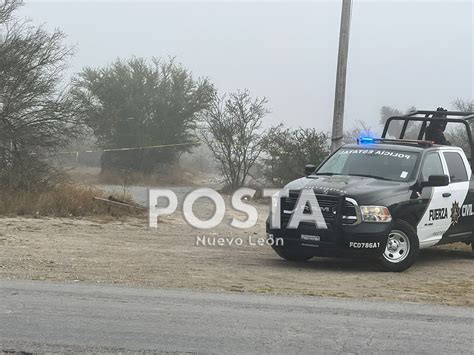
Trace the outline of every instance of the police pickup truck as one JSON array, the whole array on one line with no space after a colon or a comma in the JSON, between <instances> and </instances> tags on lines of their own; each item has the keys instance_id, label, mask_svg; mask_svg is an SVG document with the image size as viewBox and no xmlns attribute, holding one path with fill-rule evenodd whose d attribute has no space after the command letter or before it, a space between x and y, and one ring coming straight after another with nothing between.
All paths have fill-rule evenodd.
<instances>
[{"instance_id":1,"label":"police pickup truck","mask_svg":"<svg viewBox=\"0 0 474 355\"><path fill-rule=\"evenodd\" d=\"M466 129L466 136L472 153L472 138L470 125L474 115L457 112L447 112L443 118L436 117L435 111L417 111L408 115L389 118L381 139L367 138L359 139L357 144L345 145L330 156L317 168L313 166L306 166L306 176L288 184L275 199L276 203L267 221L267 235L276 253L286 260L304 261L316 256L349 256L360 255L373 258L383 271L404 271L416 261L419 250L436 245L458 242L474 245L474 183L470 161L462 148L438 145L433 142L424 140L428 124L441 119L447 124L459 124ZM388 137L393 130L391 125L399 127L402 131L393 138ZM414 129L410 125L416 126L417 136L407 140L407 133L413 134Z\"/></svg>"}]
</instances>

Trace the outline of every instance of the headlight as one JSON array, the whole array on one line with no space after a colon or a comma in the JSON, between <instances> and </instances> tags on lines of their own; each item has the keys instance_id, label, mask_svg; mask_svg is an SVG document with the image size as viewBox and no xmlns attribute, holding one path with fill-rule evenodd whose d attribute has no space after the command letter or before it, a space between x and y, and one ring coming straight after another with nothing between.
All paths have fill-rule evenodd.
<instances>
[{"instance_id":1,"label":"headlight","mask_svg":"<svg viewBox=\"0 0 474 355\"><path fill-rule=\"evenodd\" d=\"M384 223L391 222L392 218L390 213L387 207L379 206L360 206L361 213L363 222L380 222Z\"/></svg>"}]
</instances>

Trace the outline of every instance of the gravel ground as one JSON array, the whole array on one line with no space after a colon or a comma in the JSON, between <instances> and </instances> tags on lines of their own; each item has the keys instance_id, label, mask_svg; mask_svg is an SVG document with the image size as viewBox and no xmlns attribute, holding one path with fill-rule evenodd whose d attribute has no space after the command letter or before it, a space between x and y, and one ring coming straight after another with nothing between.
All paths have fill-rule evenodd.
<instances>
[{"instance_id":1,"label":"gravel ground","mask_svg":"<svg viewBox=\"0 0 474 355\"><path fill-rule=\"evenodd\" d=\"M44 280L74 282L89 282L150 287L185 288L220 291L249 292L294 295L310 295L381 300L397 300L474 307L474 261L469 247L463 244L432 248L421 252L418 262L405 273L380 273L368 262L357 260L314 258L306 263L292 263L280 259L269 246L256 245L265 236L264 221L267 207L260 204L259 209L261 218L255 227L246 231L230 228L228 219L236 214L228 210L225 223L211 231L196 230L187 225L179 213L163 219L157 229L148 229L146 220L137 218L116 221L45 218L41 219L25 218L0 218L0 279ZM207 246L197 245L197 237L214 237L242 238L243 246Z\"/></svg>"}]
</instances>

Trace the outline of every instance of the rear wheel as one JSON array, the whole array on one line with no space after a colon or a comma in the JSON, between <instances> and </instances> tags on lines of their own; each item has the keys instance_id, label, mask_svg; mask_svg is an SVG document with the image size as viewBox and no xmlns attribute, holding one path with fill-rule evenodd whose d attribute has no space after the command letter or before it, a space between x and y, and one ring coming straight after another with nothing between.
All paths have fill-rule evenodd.
<instances>
[{"instance_id":1,"label":"rear wheel","mask_svg":"<svg viewBox=\"0 0 474 355\"><path fill-rule=\"evenodd\" d=\"M419 241L415 230L411 225L404 221L398 219L395 223L389 235L386 248L379 260L379 266L383 271L396 272L401 272L411 267L416 260L419 250Z\"/></svg>"},{"instance_id":2,"label":"rear wheel","mask_svg":"<svg viewBox=\"0 0 474 355\"><path fill-rule=\"evenodd\" d=\"M308 260L312 258L314 254L307 252L309 251L300 247L296 247L286 248L278 246L273 246L273 248L278 255L284 259L290 261L303 262Z\"/></svg>"}]
</instances>

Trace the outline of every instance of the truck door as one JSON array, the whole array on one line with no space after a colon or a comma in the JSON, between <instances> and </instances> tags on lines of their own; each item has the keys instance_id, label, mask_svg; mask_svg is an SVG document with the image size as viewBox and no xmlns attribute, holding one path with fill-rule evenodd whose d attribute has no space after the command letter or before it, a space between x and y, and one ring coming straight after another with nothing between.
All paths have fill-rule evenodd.
<instances>
[{"instance_id":1,"label":"truck door","mask_svg":"<svg viewBox=\"0 0 474 355\"><path fill-rule=\"evenodd\" d=\"M442 237L450 227L451 221L449 214L454 196L452 194L450 186L445 186L441 187L434 187L424 188L421 194L421 200L427 204L417 227L417 232L420 244L420 248L425 248L437 244ZM424 158L421 168L421 173L419 179L420 182L427 181L430 176L435 175L448 175L447 167L439 152L430 152Z\"/></svg>"},{"instance_id":2,"label":"truck door","mask_svg":"<svg viewBox=\"0 0 474 355\"><path fill-rule=\"evenodd\" d=\"M455 238L461 240L464 238L471 239L474 228L473 213L473 200L474 195L470 191L470 186L472 175L469 163L465 157L456 151L444 151L442 154L446 164L449 174L451 183L450 188L452 195L452 204L450 210L450 227L447 232L445 237L450 238Z\"/></svg>"}]
</instances>

